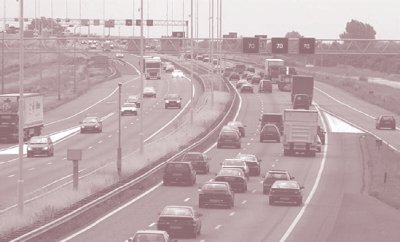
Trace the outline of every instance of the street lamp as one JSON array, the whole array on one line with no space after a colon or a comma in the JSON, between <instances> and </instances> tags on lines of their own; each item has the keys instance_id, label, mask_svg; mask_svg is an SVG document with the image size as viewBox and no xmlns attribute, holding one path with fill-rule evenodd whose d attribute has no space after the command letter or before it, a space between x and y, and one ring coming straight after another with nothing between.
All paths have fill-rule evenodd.
<instances>
[{"instance_id":1,"label":"street lamp","mask_svg":"<svg viewBox=\"0 0 400 242\"><path fill-rule=\"evenodd\" d=\"M118 116L118 139L117 158L117 171L119 176L121 176L121 158L122 154L121 149L121 116L120 112L121 108L121 92L122 82L118 83L118 89L119 93L118 98L118 112L117 110Z\"/></svg>"},{"instance_id":2,"label":"street lamp","mask_svg":"<svg viewBox=\"0 0 400 242\"><path fill-rule=\"evenodd\" d=\"M194 109L193 99L194 79L193 81L194 74L193 76L194 68L194 60L193 41L193 0L191 0L191 11L190 15L191 27L190 33L191 41L191 104L190 119L190 123L193 124L193 115Z\"/></svg>"},{"instance_id":3,"label":"street lamp","mask_svg":"<svg viewBox=\"0 0 400 242\"><path fill-rule=\"evenodd\" d=\"M140 10L141 14L140 37L140 61L141 65L140 76L141 99L143 99L143 89L144 83L143 76L144 56L144 45L143 26L143 0L141 0L141 5ZM140 140L140 154L143 154L144 152L144 139L143 126L144 112L141 112L140 125L140 132L139 136Z\"/></svg>"}]
</instances>

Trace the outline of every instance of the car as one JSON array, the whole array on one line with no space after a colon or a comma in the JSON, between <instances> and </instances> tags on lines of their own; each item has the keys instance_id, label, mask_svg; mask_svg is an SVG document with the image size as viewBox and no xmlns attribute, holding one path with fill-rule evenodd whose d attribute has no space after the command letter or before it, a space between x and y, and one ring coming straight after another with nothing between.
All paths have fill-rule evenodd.
<instances>
[{"instance_id":1,"label":"car","mask_svg":"<svg viewBox=\"0 0 400 242\"><path fill-rule=\"evenodd\" d=\"M227 123L227 127L228 126L234 127L238 129L241 137L245 137L245 130L246 124L245 126L242 122L238 121L231 121Z\"/></svg>"},{"instance_id":2,"label":"car","mask_svg":"<svg viewBox=\"0 0 400 242\"><path fill-rule=\"evenodd\" d=\"M101 133L103 127L102 122L100 119L100 118L93 116L89 117L85 117L80 123L80 133L94 132Z\"/></svg>"},{"instance_id":3,"label":"car","mask_svg":"<svg viewBox=\"0 0 400 242\"><path fill-rule=\"evenodd\" d=\"M116 58L123 58L124 56L124 54L119 52L115 54Z\"/></svg>"},{"instance_id":4,"label":"car","mask_svg":"<svg viewBox=\"0 0 400 242\"><path fill-rule=\"evenodd\" d=\"M196 172L196 174L200 174L201 173L205 174L209 173L210 168L209 167L209 162L210 158L205 154L201 152L188 152L184 154L181 161L184 162L190 162Z\"/></svg>"},{"instance_id":5,"label":"car","mask_svg":"<svg viewBox=\"0 0 400 242\"><path fill-rule=\"evenodd\" d=\"M236 88L239 89L241 88L241 86L248 83L248 81L244 79L240 79L236 84Z\"/></svg>"},{"instance_id":6,"label":"car","mask_svg":"<svg viewBox=\"0 0 400 242\"><path fill-rule=\"evenodd\" d=\"M272 205L276 203L277 202L285 202L283 203L293 202L298 206L302 205L303 201L303 196L302 191L304 187L300 185L297 181L293 180L276 180L271 187L269 194L269 204Z\"/></svg>"},{"instance_id":7,"label":"car","mask_svg":"<svg viewBox=\"0 0 400 242\"><path fill-rule=\"evenodd\" d=\"M272 93L272 81L270 80L266 80L262 79L261 81L260 79L259 85L259 89L258 89L261 94L261 92L263 93L265 92Z\"/></svg>"},{"instance_id":8,"label":"car","mask_svg":"<svg viewBox=\"0 0 400 242\"><path fill-rule=\"evenodd\" d=\"M190 162L172 161L166 164L163 176L163 185L167 186L173 183L175 184L179 184L194 185L196 182L196 172L194 168Z\"/></svg>"},{"instance_id":9,"label":"car","mask_svg":"<svg viewBox=\"0 0 400 242\"><path fill-rule=\"evenodd\" d=\"M173 78L179 78L177 77L181 78L185 76L184 75L182 71L177 69L176 69L171 72L173 73L171 73Z\"/></svg>"},{"instance_id":10,"label":"car","mask_svg":"<svg viewBox=\"0 0 400 242\"><path fill-rule=\"evenodd\" d=\"M259 84L259 83L261 80L261 76L257 75L253 75L250 81L252 84Z\"/></svg>"},{"instance_id":11,"label":"car","mask_svg":"<svg viewBox=\"0 0 400 242\"><path fill-rule=\"evenodd\" d=\"M253 154L238 153L240 154L237 154L236 158L240 159L244 161L248 167L250 176L259 176L261 172L261 162L262 160L255 155Z\"/></svg>"},{"instance_id":12,"label":"car","mask_svg":"<svg viewBox=\"0 0 400 242\"><path fill-rule=\"evenodd\" d=\"M253 73L257 72L256 71L254 66L248 66L246 69L246 71Z\"/></svg>"},{"instance_id":13,"label":"car","mask_svg":"<svg viewBox=\"0 0 400 242\"><path fill-rule=\"evenodd\" d=\"M311 103L309 95L305 94L297 94L294 96L293 103L293 109L304 109L308 110Z\"/></svg>"},{"instance_id":14,"label":"car","mask_svg":"<svg viewBox=\"0 0 400 242\"><path fill-rule=\"evenodd\" d=\"M228 182L223 182L211 181L203 184L200 190L198 200L199 208L203 208L207 206L222 206L228 208L234 207L235 195Z\"/></svg>"},{"instance_id":15,"label":"car","mask_svg":"<svg viewBox=\"0 0 400 242\"><path fill-rule=\"evenodd\" d=\"M252 93L254 92L253 85L249 83L245 83L241 85L240 90L241 93Z\"/></svg>"},{"instance_id":16,"label":"car","mask_svg":"<svg viewBox=\"0 0 400 242\"><path fill-rule=\"evenodd\" d=\"M241 147L241 143L240 136L238 132L233 130L221 130L221 131L218 137L217 144L217 148L221 148L225 146L234 147L240 149Z\"/></svg>"},{"instance_id":17,"label":"car","mask_svg":"<svg viewBox=\"0 0 400 242\"><path fill-rule=\"evenodd\" d=\"M121 110L121 116L128 115L132 115L136 116L138 114L136 104L134 103L124 103L123 105L122 103Z\"/></svg>"},{"instance_id":18,"label":"car","mask_svg":"<svg viewBox=\"0 0 400 242\"><path fill-rule=\"evenodd\" d=\"M124 241L127 242L177 242L177 240L173 240L166 231L160 230L138 230L133 236L126 240Z\"/></svg>"},{"instance_id":19,"label":"car","mask_svg":"<svg viewBox=\"0 0 400 242\"><path fill-rule=\"evenodd\" d=\"M224 159L223 163L222 161L221 163L221 167L224 168L240 168L242 171L243 169L244 174L246 177L247 179L249 176L249 168L244 160L237 158L233 158L231 159Z\"/></svg>"},{"instance_id":20,"label":"car","mask_svg":"<svg viewBox=\"0 0 400 242\"><path fill-rule=\"evenodd\" d=\"M326 131L318 125L317 129L317 133L321 141L321 144L324 145L325 145L325 141L326 137L325 138L326 134Z\"/></svg>"},{"instance_id":21,"label":"car","mask_svg":"<svg viewBox=\"0 0 400 242\"><path fill-rule=\"evenodd\" d=\"M223 77L229 78L234 72L232 71L234 71L233 67L227 66L229 67L225 67L223 71Z\"/></svg>"},{"instance_id":22,"label":"car","mask_svg":"<svg viewBox=\"0 0 400 242\"><path fill-rule=\"evenodd\" d=\"M202 61L204 57L204 55L200 54L198 54L196 58L198 60Z\"/></svg>"},{"instance_id":23,"label":"car","mask_svg":"<svg viewBox=\"0 0 400 242\"><path fill-rule=\"evenodd\" d=\"M253 73L247 73L246 77L245 78L248 82L252 82L251 81L254 75Z\"/></svg>"},{"instance_id":24,"label":"car","mask_svg":"<svg viewBox=\"0 0 400 242\"><path fill-rule=\"evenodd\" d=\"M202 61L207 63L210 62L210 58L208 56L204 56Z\"/></svg>"},{"instance_id":25,"label":"car","mask_svg":"<svg viewBox=\"0 0 400 242\"><path fill-rule=\"evenodd\" d=\"M140 108L141 102L141 101L138 95L130 95L130 97L129 95L127 99L126 97L125 103L132 103L136 104L136 107L139 108Z\"/></svg>"},{"instance_id":26,"label":"car","mask_svg":"<svg viewBox=\"0 0 400 242\"><path fill-rule=\"evenodd\" d=\"M167 94L165 98L164 97L165 105L165 109L169 108L170 107L176 107L180 109L181 107L181 101L182 99L179 94Z\"/></svg>"},{"instance_id":27,"label":"car","mask_svg":"<svg viewBox=\"0 0 400 242\"><path fill-rule=\"evenodd\" d=\"M294 177L290 175L290 174L288 171L284 170L280 170L274 169L276 170L268 170L265 175L261 176L263 177L263 194L268 194L273 183L277 180L285 180L285 181L294 179Z\"/></svg>"},{"instance_id":28,"label":"car","mask_svg":"<svg viewBox=\"0 0 400 242\"><path fill-rule=\"evenodd\" d=\"M171 72L172 73L175 69L174 65L171 63L169 63L165 65L165 71L167 72Z\"/></svg>"},{"instance_id":29,"label":"car","mask_svg":"<svg viewBox=\"0 0 400 242\"><path fill-rule=\"evenodd\" d=\"M240 79L240 75L238 73L234 72L232 73L231 73L229 77L229 81L236 81L234 80L239 81Z\"/></svg>"},{"instance_id":30,"label":"car","mask_svg":"<svg viewBox=\"0 0 400 242\"><path fill-rule=\"evenodd\" d=\"M154 97L155 99L156 95L156 91L154 87L150 86L148 87L144 87L143 92L143 97Z\"/></svg>"},{"instance_id":31,"label":"car","mask_svg":"<svg viewBox=\"0 0 400 242\"><path fill-rule=\"evenodd\" d=\"M271 123L266 123L260 132L260 142L269 141L274 140L272 141L276 141L278 144L280 141L280 137L281 135L279 129L276 125Z\"/></svg>"},{"instance_id":32,"label":"car","mask_svg":"<svg viewBox=\"0 0 400 242\"><path fill-rule=\"evenodd\" d=\"M394 130L396 129L396 121L393 115L381 115L377 118L376 119L376 129L379 129L386 128Z\"/></svg>"},{"instance_id":33,"label":"car","mask_svg":"<svg viewBox=\"0 0 400 242\"><path fill-rule=\"evenodd\" d=\"M241 134L239 128L235 126L229 125L225 125L221 128L221 132L228 131L232 131L236 132L241 138Z\"/></svg>"},{"instance_id":34,"label":"car","mask_svg":"<svg viewBox=\"0 0 400 242\"><path fill-rule=\"evenodd\" d=\"M200 217L203 215L190 206L182 206L168 205L170 206L165 206L159 215L157 222L157 229L165 231L169 234L172 235L180 233L188 234L195 238L201 233L201 227L202 225Z\"/></svg>"},{"instance_id":35,"label":"car","mask_svg":"<svg viewBox=\"0 0 400 242\"><path fill-rule=\"evenodd\" d=\"M165 61L167 62L162 62L162 69L165 70L166 70L166 67L170 65L174 65L170 62L169 62Z\"/></svg>"},{"instance_id":36,"label":"car","mask_svg":"<svg viewBox=\"0 0 400 242\"><path fill-rule=\"evenodd\" d=\"M96 49L97 47L97 45L95 44L90 44L89 48L92 49Z\"/></svg>"},{"instance_id":37,"label":"car","mask_svg":"<svg viewBox=\"0 0 400 242\"><path fill-rule=\"evenodd\" d=\"M238 168L221 168L219 172L217 174L213 181L226 182L228 182L233 191L237 192L241 192L243 193L247 191L247 179L242 169Z\"/></svg>"},{"instance_id":38,"label":"car","mask_svg":"<svg viewBox=\"0 0 400 242\"><path fill-rule=\"evenodd\" d=\"M27 157L32 157L38 155L54 156L54 147L53 142L50 136L33 136L29 141L27 144Z\"/></svg>"}]
</instances>

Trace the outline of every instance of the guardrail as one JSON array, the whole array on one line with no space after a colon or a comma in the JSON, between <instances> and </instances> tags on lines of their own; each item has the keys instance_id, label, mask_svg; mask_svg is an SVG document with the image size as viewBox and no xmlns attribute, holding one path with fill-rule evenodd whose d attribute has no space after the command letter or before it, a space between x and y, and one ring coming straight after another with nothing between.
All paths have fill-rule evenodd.
<instances>
[{"instance_id":1,"label":"guardrail","mask_svg":"<svg viewBox=\"0 0 400 242\"><path fill-rule=\"evenodd\" d=\"M206 148L210 142L214 143L215 138L223 124L233 116L235 109L238 105L238 94L236 90L228 81L224 80L224 82L229 91L232 100L226 106L224 111L216 121L212 125L213 129L209 131L205 131L196 137L191 144L176 153L168 155L139 170L139 171L116 184L75 204L69 209L60 212L57 218L44 224L23 228L4 239L7 241L33 241L52 240L52 236L60 235L60 231L68 227L71 231L76 229L77 224L81 224L83 218L92 217L97 211L101 211L105 212L110 209L110 204L119 205L132 197L124 197L124 194L131 194L138 190L141 191L145 183L152 179L154 180L156 174L161 172L166 162L179 158L184 153L189 150L201 150ZM53 239L58 240L58 237Z\"/></svg>"}]
</instances>

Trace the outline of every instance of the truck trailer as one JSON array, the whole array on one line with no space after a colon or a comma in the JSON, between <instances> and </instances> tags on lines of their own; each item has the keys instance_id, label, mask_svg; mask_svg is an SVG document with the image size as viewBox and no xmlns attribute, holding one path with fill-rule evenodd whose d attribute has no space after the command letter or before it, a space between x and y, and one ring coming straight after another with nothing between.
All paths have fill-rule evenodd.
<instances>
[{"instance_id":1,"label":"truck trailer","mask_svg":"<svg viewBox=\"0 0 400 242\"><path fill-rule=\"evenodd\" d=\"M297 153L303 153L310 156L315 156L317 149L318 133L317 135L318 123L318 111L314 110L301 110L285 109L283 113L283 118L284 132L282 140L284 151L284 156L290 155L294 155Z\"/></svg>"},{"instance_id":2,"label":"truck trailer","mask_svg":"<svg viewBox=\"0 0 400 242\"><path fill-rule=\"evenodd\" d=\"M155 57L147 56L149 57L144 57L144 71L146 80L154 78L155 79L161 79L161 75L162 63L160 58L159 57Z\"/></svg>"},{"instance_id":3,"label":"truck trailer","mask_svg":"<svg viewBox=\"0 0 400 242\"><path fill-rule=\"evenodd\" d=\"M19 121L20 117L19 110L20 97L19 93L15 93L11 94L6 94L0 95L0 138L9 141L18 141L18 135ZM33 136L41 135L44 126L43 103L43 95L36 93L25 93L23 97L24 102L23 105L23 136L24 141L29 140Z\"/></svg>"},{"instance_id":4,"label":"truck trailer","mask_svg":"<svg viewBox=\"0 0 400 242\"><path fill-rule=\"evenodd\" d=\"M281 70L284 66L284 60L280 59L265 59L265 74L266 78L270 80L274 83L277 83L279 79L281 72Z\"/></svg>"},{"instance_id":5,"label":"truck trailer","mask_svg":"<svg viewBox=\"0 0 400 242\"><path fill-rule=\"evenodd\" d=\"M291 100L293 103L295 95L300 94L305 94L309 96L310 105L311 105L313 96L314 84L314 80L313 76L295 75L292 78Z\"/></svg>"}]
</instances>

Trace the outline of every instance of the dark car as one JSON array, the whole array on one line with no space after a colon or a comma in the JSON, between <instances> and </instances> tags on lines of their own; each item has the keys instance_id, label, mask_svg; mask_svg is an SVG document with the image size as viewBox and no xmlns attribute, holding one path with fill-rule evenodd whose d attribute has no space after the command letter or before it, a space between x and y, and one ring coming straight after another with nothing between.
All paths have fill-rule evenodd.
<instances>
[{"instance_id":1,"label":"dark car","mask_svg":"<svg viewBox=\"0 0 400 242\"><path fill-rule=\"evenodd\" d=\"M86 117L80 123L80 133L93 132L101 133L103 128L102 121L97 117Z\"/></svg>"},{"instance_id":2,"label":"dark car","mask_svg":"<svg viewBox=\"0 0 400 242\"><path fill-rule=\"evenodd\" d=\"M235 131L234 130L230 131L221 131L218 138L217 143L217 148L220 148L228 146L230 147L234 147L240 149L241 147L241 142L239 134Z\"/></svg>"},{"instance_id":3,"label":"dark car","mask_svg":"<svg viewBox=\"0 0 400 242\"><path fill-rule=\"evenodd\" d=\"M309 95L305 94L297 94L294 96L293 105L293 109L304 109L308 110L310 105L311 104Z\"/></svg>"},{"instance_id":4,"label":"dark car","mask_svg":"<svg viewBox=\"0 0 400 242\"><path fill-rule=\"evenodd\" d=\"M240 80L240 75L238 73L234 72L232 73L231 73L229 77L229 81L233 81L238 80L236 81Z\"/></svg>"},{"instance_id":5,"label":"dark car","mask_svg":"<svg viewBox=\"0 0 400 242\"><path fill-rule=\"evenodd\" d=\"M252 84L258 84L261 80L261 76L257 75L253 75L250 81L251 81Z\"/></svg>"},{"instance_id":6,"label":"dark car","mask_svg":"<svg viewBox=\"0 0 400 242\"><path fill-rule=\"evenodd\" d=\"M54 156L54 147L52 139L48 136L33 136L30 140L27 145L27 157L32 157L38 155Z\"/></svg>"},{"instance_id":7,"label":"dark car","mask_svg":"<svg viewBox=\"0 0 400 242\"><path fill-rule=\"evenodd\" d=\"M376 120L376 129L388 128L394 130L396 129L396 121L394 117L395 116L389 115L380 115Z\"/></svg>"},{"instance_id":8,"label":"dark car","mask_svg":"<svg viewBox=\"0 0 400 242\"><path fill-rule=\"evenodd\" d=\"M245 83L241 85L240 90L241 93L253 93L254 91L252 84L248 83Z\"/></svg>"},{"instance_id":9,"label":"dark car","mask_svg":"<svg viewBox=\"0 0 400 242\"><path fill-rule=\"evenodd\" d=\"M240 153L235 157L242 160L247 164L247 165L249 169L249 175L254 176L259 176L261 171L261 166L260 164L262 160L257 157L257 156L253 154L248 154Z\"/></svg>"},{"instance_id":10,"label":"dark car","mask_svg":"<svg viewBox=\"0 0 400 242\"><path fill-rule=\"evenodd\" d=\"M272 93L272 81L268 80L260 80L259 85L259 92L265 92Z\"/></svg>"},{"instance_id":11,"label":"dark car","mask_svg":"<svg viewBox=\"0 0 400 242\"><path fill-rule=\"evenodd\" d=\"M130 95L125 101L125 103L135 103L137 108L140 108L141 101L138 95Z\"/></svg>"},{"instance_id":12,"label":"dark car","mask_svg":"<svg viewBox=\"0 0 400 242\"><path fill-rule=\"evenodd\" d=\"M166 94L168 95L164 98L165 104L165 109L169 108L170 107L174 107L181 108L181 102L182 98L177 94Z\"/></svg>"},{"instance_id":13,"label":"dark car","mask_svg":"<svg viewBox=\"0 0 400 242\"><path fill-rule=\"evenodd\" d=\"M276 202L289 203L293 202L297 205L300 206L303 202L303 196L302 191L304 187L300 185L297 181L291 180L286 181L282 180L276 180L271 187L269 194L269 204L272 205L276 203Z\"/></svg>"},{"instance_id":14,"label":"dark car","mask_svg":"<svg viewBox=\"0 0 400 242\"><path fill-rule=\"evenodd\" d=\"M321 141L321 144L324 145L325 145L326 132L323 128L318 125L317 130L317 134L319 137Z\"/></svg>"},{"instance_id":15,"label":"dark car","mask_svg":"<svg viewBox=\"0 0 400 242\"><path fill-rule=\"evenodd\" d=\"M280 141L280 137L281 135L277 126L274 124L266 123L268 124L265 124L260 133L260 142L269 141L273 140L279 143Z\"/></svg>"},{"instance_id":16,"label":"dark car","mask_svg":"<svg viewBox=\"0 0 400 242\"><path fill-rule=\"evenodd\" d=\"M233 191L238 192L243 192L243 193L247 191L247 179L242 169L238 168L222 168L218 173L214 179L214 181L228 182Z\"/></svg>"},{"instance_id":17,"label":"dark car","mask_svg":"<svg viewBox=\"0 0 400 242\"><path fill-rule=\"evenodd\" d=\"M221 163L221 167L222 169L227 168L237 168L241 169L244 173L245 177L248 178L249 176L249 168L244 160L237 158L234 158L230 159L223 159L225 160Z\"/></svg>"},{"instance_id":18,"label":"dark car","mask_svg":"<svg viewBox=\"0 0 400 242\"><path fill-rule=\"evenodd\" d=\"M278 128L280 132L280 134L282 134L284 130L283 121L283 117L282 113L263 113L260 118L259 120L260 122L260 131L264 126L265 124L270 123L275 124Z\"/></svg>"},{"instance_id":19,"label":"dark car","mask_svg":"<svg viewBox=\"0 0 400 242\"><path fill-rule=\"evenodd\" d=\"M182 158L182 162L190 162L195 170L197 174L202 173L206 174L209 173L209 162L210 158L205 155L204 153L198 152L188 152L184 154Z\"/></svg>"},{"instance_id":20,"label":"dark car","mask_svg":"<svg viewBox=\"0 0 400 242\"><path fill-rule=\"evenodd\" d=\"M167 232L171 235L178 234L188 234L191 236L195 237L200 234L201 230L201 225L202 225L200 217L203 215L197 212L193 207L187 206L166 206L162 211L159 216L157 223L157 229L162 230Z\"/></svg>"},{"instance_id":21,"label":"dark car","mask_svg":"<svg viewBox=\"0 0 400 242\"><path fill-rule=\"evenodd\" d=\"M134 235L125 241L126 242L144 242L142 241L149 242L177 242L177 240L172 240L168 233L166 231L158 230L138 230Z\"/></svg>"},{"instance_id":22,"label":"dark car","mask_svg":"<svg viewBox=\"0 0 400 242\"><path fill-rule=\"evenodd\" d=\"M288 171L284 170L268 170L265 175L263 175L264 180L263 181L263 192L264 194L268 194L273 183L277 180L291 180L295 178L291 176Z\"/></svg>"},{"instance_id":23,"label":"dark car","mask_svg":"<svg viewBox=\"0 0 400 242\"><path fill-rule=\"evenodd\" d=\"M242 122L238 121L231 121L226 124L229 126L235 127L239 130L240 134L241 137L245 137L245 130L246 124L245 126Z\"/></svg>"},{"instance_id":24,"label":"dark car","mask_svg":"<svg viewBox=\"0 0 400 242\"><path fill-rule=\"evenodd\" d=\"M231 73L232 75L234 71L233 67L225 67L223 74L223 77L230 77L231 75Z\"/></svg>"},{"instance_id":25,"label":"dark car","mask_svg":"<svg viewBox=\"0 0 400 242\"><path fill-rule=\"evenodd\" d=\"M253 73L257 72L256 71L254 66L248 66L246 69L246 71Z\"/></svg>"},{"instance_id":26,"label":"dark car","mask_svg":"<svg viewBox=\"0 0 400 242\"><path fill-rule=\"evenodd\" d=\"M207 206L223 206L228 208L232 208L234 205L234 197L235 197L234 193L229 184L230 183L224 182L220 182L213 181L209 182L206 182L201 188L199 195L199 208L203 208Z\"/></svg>"},{"instance_id":27,"label":"dark car","mask_svg":"<svg viewBox=\"0 0 400 242\"><path fill-rule=\"evenodd\" d=\"M172 161L174 162L169 162L167 163L164 171L163 180L163 184L167 186L173 183L175 184L179 184L194 185L196 182L196 172L190 162L184 162Z\"/></svg>"}]
</instances>

